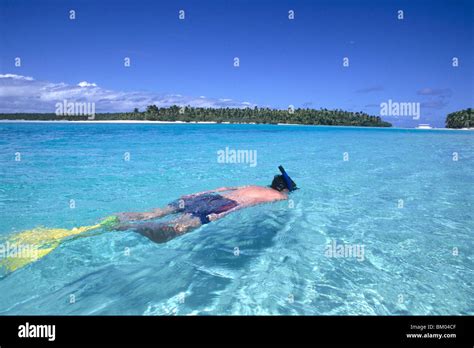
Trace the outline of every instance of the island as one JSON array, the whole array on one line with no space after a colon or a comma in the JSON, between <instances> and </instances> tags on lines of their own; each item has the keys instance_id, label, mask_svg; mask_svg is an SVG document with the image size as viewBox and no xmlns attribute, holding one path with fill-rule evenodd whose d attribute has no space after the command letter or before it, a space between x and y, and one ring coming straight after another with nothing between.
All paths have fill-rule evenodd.
<instances>
[{"instance_id":1,"label":"island","mask_svg":"<svg viewBox=\"0 0 474 348\"><path fill-rule=\"evenodd\" d=\"M453 128L457 129L464 128L474 128L474 113L472 108L468 108L460 111L453 112L447 115L445 123L447 128Z\"/></svg>"},{"instance_id":2,"label":"island","mask_svg":"<svg viewBox=\"0 0 474 348\"><path fill-rule=\"evenodd\" d=\"M0 114L0 120L63 120L76 121L80 120L101 121L109 120L122 121L150 121L173 122L204 122L227 123L274 124L324 125L335 126L391 127L391 123L383 121L379 116L372 116L362 112L353 112L338 110L299 108L285 110L268 108L209 108L173 105L169 107L158 107L154 105L149 105L144 112L136 109L132 112L110 113L96 113L92 119L86 115L57 115L53 113L6 113Z\"/></svg>"}]
</instances>

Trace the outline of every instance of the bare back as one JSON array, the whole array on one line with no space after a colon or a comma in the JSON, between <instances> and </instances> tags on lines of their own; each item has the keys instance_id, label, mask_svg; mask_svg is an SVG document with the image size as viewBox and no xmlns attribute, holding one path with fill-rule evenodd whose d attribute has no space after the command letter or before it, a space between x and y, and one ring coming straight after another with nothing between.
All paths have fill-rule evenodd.
<instances>
[{"instance_id":1,"label":"bare back","mask_svg":"<svg viewBox=\"0 0 474 348\"><path fill-rule=\"evenodd\" d=\"M289 198L287 194L270 188L259 186L248 186L220 194L227 198L235 201L243 207L250 206L258 204L271 202L281 200L285 200Z\"/></svg>"}]
</instances>

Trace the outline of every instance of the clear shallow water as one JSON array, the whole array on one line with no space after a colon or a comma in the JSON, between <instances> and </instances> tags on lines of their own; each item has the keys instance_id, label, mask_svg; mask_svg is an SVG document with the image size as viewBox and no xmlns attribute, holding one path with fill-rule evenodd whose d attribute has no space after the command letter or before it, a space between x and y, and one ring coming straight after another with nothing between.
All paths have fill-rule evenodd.
<instances>
[{"instance_id":1,"label":"clear shallow water","mask_svg":"<svg viewBox=\"0 0 474 348\"><path fill-rule=\"evenodd\" d=\"M282 163L301 188L292 195L293 207L283 202L242 210L165 244L155 244L134 232L110 232L65 243L45 258L0 280L0 314L336 314L474 314L474 208L474 133L459 131L431 131L321 127L237 125L175 125L0 123L0 236L39 226L70 228L95 223L101 218L116 212L144 210L163 205L181 195L222 186L253 184L268 185ZM216 151L226 148L257 150L257 166L218 163ZM337 244L364 245L364 261L353 257L331 258L325 255L326 246L335 240ZM14 162L16 151L21 153L22 162ZM70 198L76 201L76 209L69 208ZM131 161L124 161L124 152L130 152ZM459 161L452 161L453 152L459 153ZM343 152L348 152L350 161L343 161ZM459 248L459 256L453 256L453 247ZM398 208L399 199L404 200L404 208ZM233 255L236 247L241 251L239 256ZM75 303L70 303L71 294L75 296Z\"/></svg>"}]
</instances>

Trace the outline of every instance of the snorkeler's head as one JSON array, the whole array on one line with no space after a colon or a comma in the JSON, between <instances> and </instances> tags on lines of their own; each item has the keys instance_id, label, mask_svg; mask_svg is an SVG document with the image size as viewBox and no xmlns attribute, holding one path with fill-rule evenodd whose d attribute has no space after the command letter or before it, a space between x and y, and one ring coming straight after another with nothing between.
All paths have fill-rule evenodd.
<instances>
[{"instance_id":1,"label":"snorkeler's head","mask_svg":"<svg viewBox=\"0 0 474 348\"><path fill-rule=\"evenodd\" d=\"M271 188L281 192L282 191L286 189L287 191L288 189L286 183L283 177L283 175L275 175L273 180L271 184Z\"/></svg>"},{"instance_id":2,"label":"snorkeler's head","mask_svg":"<svg viewBox=\"0 0 474 348\"><path fill-rule=\"evenodd\" d=\"M286 189L287 190L291 192L297 189L296 183L290 178L282 166L278 166L279 169L282 174L280 175L276 175L273 180L271 185L269 186L274 189L281 192L282 191Z\"/></svg>"}]
</instances>

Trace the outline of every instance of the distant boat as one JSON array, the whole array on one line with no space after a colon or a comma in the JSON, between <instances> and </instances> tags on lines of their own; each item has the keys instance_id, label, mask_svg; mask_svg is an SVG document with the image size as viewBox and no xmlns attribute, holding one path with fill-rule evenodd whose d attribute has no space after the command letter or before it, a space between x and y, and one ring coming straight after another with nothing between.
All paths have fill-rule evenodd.
<instances>
[{"instance_id":1,"label":"distant boat","mask_svg":"<svg viewBox=\"0 0 474 348\"><path fill-rule=\"evenodd\" d=\"M420 124L415 128L420 129L432 129L432 127L428 124Z\"/></svg>"}]
</instances>

